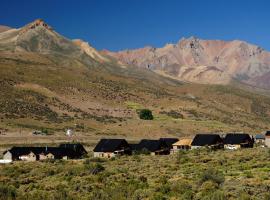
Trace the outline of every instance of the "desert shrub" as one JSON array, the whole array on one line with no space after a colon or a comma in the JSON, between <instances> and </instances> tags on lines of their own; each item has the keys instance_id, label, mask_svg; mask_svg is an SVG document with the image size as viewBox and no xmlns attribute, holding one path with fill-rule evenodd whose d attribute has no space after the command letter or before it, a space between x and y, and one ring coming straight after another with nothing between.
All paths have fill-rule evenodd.
<instances>
[{"instance_id":1,"label":"desert shrub","mask_svg":"<svg viewBox=\"0 0 270 200\"><path fill-rule=\"evenodd\" d=\"M145 120L153 120L154 116L153 118L152 111L148 109L143 109L139 111L139 118Z\"/></svg>"},{"instance_id":2,"label":"desert shrub","mask_svg":"<svg viewBox=\"0 0 270 200\"><path fill-rule=\"evenodd\" d=\"M166 176L161 176L158 181L158 187L157 185L156 191L164 195L169 193L171 191L171 187Z\"/></svg>"},{"instance_id":3,"label":"desert shrub","mask_svg":"<svg viewBox=\"0 0 270 200\"><path fill-rule=\"evenodd\" d=\"M225 194L223 194L225 193L219 190L216 191L210 192L205 196L204 196L200 199L205 200L225 200L226 198Z\"/></svg>"},{"instance_id":4,"label":"desert shrub","mask_svg":"<svg viewBox=\"0 0 270 200\"><path fill-rule=\"evenodd\" d=\"M171 191L172 195L176 196L178 196L176 197L181 196L181 200L182 199L190 200L193 199L193 194L194 196L192 189L192 184L190 183L186 180L179 180L174 182L171 185Z\"/></svg>"},{"instance_id":5,"label":"desert shrub","mask_svg":"<svg viewBox=\"0 0 270 200\"><path fill-rule=\"evenodd\" d=\"M91 160L89 159L85 159L83 162L83 164L87 165L91 163Z\"/></svg>"},{"instance_id":6,"label":"desert shrub","mask_svg":"<svg viewBox=\"0 0 270 200\"><path fill-rule=\"evenodd\" d=\"M88 159L89 161L90 163L90 161L93 162L100 162L98 163L106 162L106 159L101 158L97 157L95 157ZM88 161L87 160L87 162L88 162Z\"/></svg>"},{"instance_id":7,"label":"desert shrub","mask_svg":"<svg viewBox=\"0 0 270 200\"><path fill-rule=\"evenodd\" d=\"M99 163L90 163L88 164L84 164L85 168L85 169L89 171L89 173L94 175L99 173L105 170L105 168Z\"/></svg>"},{"instance_id":8,"label":"desert shrub","mask_svg":"<svg viewBox=\"0 0 270 200\"><path fill-rule=\"evenodd\" d=\"M253 178L254 177L251 171L246 171L244 172L246 177L249 178Z\"/></svg>"},{"instance_id":9,"label":"desert shrub","mask_svg":"<svg viewBox=\"0 0 270 200\"><path fill-rule=\"evenodd\" d=\"M196 195L196 199L209 200L221 200L225 199L225 195L220 191L218 189L218 184L210 180L205 182L204 182L199 189L199 191Z\"/></svg>"},{"instance_id":10,"label":"desert shrub","mask_svg":"<svg viewBox=\"0 0 270 200\"><path fill-rule=\"evenodd\" d=\"M48 129L44 128L41 129L42 134L48 135L49 132Z\"/></svg>"},{"instance_id":11,"label":"desert shrub","mask_svg":"<svg viewBox=\"0 0 270 200\"><path fill-rule=\"evenodd\" d=\"M134 192L132 200L142 200L147 199L148 195L149 197L149 192L145 189L139 189Z\"/></svg>"},{"instance_id":12,"label":"desert shrub","mask_svg":"<svg viewBox=\"0 0 270 200\"><path fill-rule=\"evenodd\" d=\"M270 200L270 193L266 193L265 195L264 193L264 200Z\"/></svg>"},{"instance_id":13,"label":"desert shrub","mask_svg":"<svg viewBox=\"0 0 270 200\"><path fill-rule=\"evenodd\" d=\"M17 195L16 192L16 188L13 186L7 185L3 185L5 184L0 183L0 200L13 200L13 199L15 200Z\"/></svg>"},{"instance_id":14,"label":"desert shrub","mask_svg":"<svg viewBox=\"0 0 270 200\"><path fill-rule=\"evenodd\" d=\"M151 199L152 200L167 200L167 198L161 193L155 193Z\"/></svg>"},{"instance_id":15,"label":"desert shrub","mask_svg":"<svg viewBox=\"0 0 270 200\"><path fill-rule=\"evenodd\" d=\"M251 200L251 196L248 194L244 192L242 192L241 194L240 192L239 200Z\"/></svg>"},{"instance_id":16,"label":"desert shrub","mask_svg":"<svg viewBox=\"0 0 270 200\"><path fill-rule=\"evenodd\" d=\"M209 168L207 169L201 174L200 179L200 183L202 184L207 181L213 181L213 182L218 184L218 185L222 184L225 180L225 178L223 174L224 173L222 173L217 170L213 168Z\"/></svg>"},{"instance_id":17,"label":"desert shrub","mask_svg":"<svg viewBox=\"0 0 270 200\"><path fill-rule=\"evenodd\" d=\"M189 157L187 156L187 152L183 150L182 151L178 151L176 155L176 163L179 164L183 164L189 161Z\"/></svg>"}]
</instances>

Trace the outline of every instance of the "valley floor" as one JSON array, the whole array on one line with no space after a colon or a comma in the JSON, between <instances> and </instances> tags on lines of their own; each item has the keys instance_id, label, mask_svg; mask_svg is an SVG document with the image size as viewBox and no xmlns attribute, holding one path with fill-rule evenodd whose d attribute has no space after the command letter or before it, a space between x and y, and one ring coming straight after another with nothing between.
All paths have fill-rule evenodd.
<instances>
[{"instance_id":1,"label":"valley floor","mask_svg":"<svg viewBox=\"0 0 270 200\"><path fill-rule=\"evenodd\" d=\"M243 149L236 151L230 151L220 150L216 151L200 150L194 150L173 155L163 156L136 155L108 160L97 159L90 156L82 160L34 162L16 162L12 164L0 166L0 199L55 199L59 200L64 199L95 199L93 200L105 199L119 200L126 199L149 199L153 200L162 199L211 199L215 200L230 199L247 199L270 200L270 153L269 149L256 147L252 149Z\"/></svg>"}]
</instances>

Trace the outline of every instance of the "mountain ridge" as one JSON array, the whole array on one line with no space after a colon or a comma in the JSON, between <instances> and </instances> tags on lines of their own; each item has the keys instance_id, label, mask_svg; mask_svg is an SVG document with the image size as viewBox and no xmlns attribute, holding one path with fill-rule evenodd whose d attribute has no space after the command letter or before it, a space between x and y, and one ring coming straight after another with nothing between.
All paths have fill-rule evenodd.
<instances>
[{"instance_id":1,"label":"mountain ridge","mask_svg":"<svg viewBox=\"0 0 270 200\"><path fill-rule=\"evenodd\" d=\"M53 134L63 133L69 126L86 138L126 136L130 138L170 136L176 136L192 134L198 131L233 131L242 130L247 131L256 130L260 131L266 128L270 120L270 101L269 97L245 90L240 89L230 84L225 86L212 84L205 85L180 81L164 72L157 73L147 69L124 64L107 54L98 51L82 40L72 40L64 37L44 22L36 21L18 29L13 29L0 33L0 100L0 130L13 130L18 133L22 129L26 131L33 130L46 129ZM201 66L192 69L200 78L209 79L208 71L220 74L217 80L228 80L223 70L215 66ZM154 117L154 121L143 121L138 118L137 111L143 108L152 110ZM168 44L165 49L159 50L149 48L145 51L155 58L155 50L162 54L175 47ZM171 73L178 68L172 65L167 68ZM186 69L182 67L185 77L189 76L187 65ZM195 62L192 57L184 61ZM144 56L144 52L140 52L139 56Z\"/></svg>"},{"instance_id":2,"label":"mountain ridge","mask_svg":"<svg viewBox=\"0 0 270 200\"><path fill-rule=\"evenodd\" d=\"M0 25L0 33L3 32L7 31L8 30L12 29L12 28L4 25Z\"/></svg>"},{"instance_id":3,"label":"mountain ridge","mask_svg":"<svg viewBox=\"0 0 270 200\"><path fill-rule=\"evenodd\" d=\"M143 68L147 68L156 71L158 70L178 78L180 80L202 83L213 84L229 84L234 79L244 83L251 84L254 86L261 86L265 89L269 89L270 85L263 79L258 78L266 74L270 71L270 53L258 46L250 44L244 41L238 40L227 41L219 40L204 40L193 37L185 39L185 38L180 39L176 44L167 44L163 47L159 48L149 47L149 46L142 48L130 50L125 50L116 52L104 51L104 53L115 58L123 64L127 65L131 65Z\"/></svg>"}]
</instances>

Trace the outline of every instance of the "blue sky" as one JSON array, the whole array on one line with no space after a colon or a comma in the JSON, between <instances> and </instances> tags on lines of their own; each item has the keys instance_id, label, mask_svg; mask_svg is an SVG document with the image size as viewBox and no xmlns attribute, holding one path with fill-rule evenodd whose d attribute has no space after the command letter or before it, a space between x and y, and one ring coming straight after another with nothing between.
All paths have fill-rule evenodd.
<instances>
[{"instance_id":1,"label":"blue sky","mask_svg":"<svg viewBox=\"0 0 270 200\"><path fill-rule=\"evenodd\" d=\"M130 49L148 46L160 47L168 43L176 43L180 38L194 36L204 39L215 39L230 40L237 39L244 40L270 50L270 27L269 23L270 15L270 1L264 0L156 0L1 0L0 24L15 27L20 27L32 21L37 18L42 18L58 32L71 39L80 38L87 41L98 49L106 49L113 50Z\"/></svg>"}]
</instances>

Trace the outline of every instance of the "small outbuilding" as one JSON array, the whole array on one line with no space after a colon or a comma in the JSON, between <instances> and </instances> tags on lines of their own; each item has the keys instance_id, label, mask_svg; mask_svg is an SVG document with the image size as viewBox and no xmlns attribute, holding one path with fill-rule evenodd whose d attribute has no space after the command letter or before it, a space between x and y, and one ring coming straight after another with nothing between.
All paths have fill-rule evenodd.
<instances>
[{"instance_id":1,"label":"small outbuilding","mask_svg":"<svg viewBox=\"0 0 270 200\"><path fill-rule=\"evenodd\" d=\"M187 150L191 149L191 147L192 139L184 138L182 139L181 139L175 143L171 145L174 147L171 150L172 155L174 153L176 153L182 150Z\"/></svg>"},{"instance_id":2,"label":"small outbuilding","mask_svg":"<svg viewBox=\"0 0 270 200\"><path fill-rule=\"evenodd\" d=\"M131 154L131 150L130 146L125 139L101 139L94 149L94 157L109 158L115 157L115 156L127 154Z\"/></svg>"},{"instance_id":3,"label":"small outbuilding","mask_svg":"<svg viewBox=\"0 0 270 200\"><path fill-rule=\"evenodd\" d=\"M254 139L249 136L251 135L244 133L227 133L224 139L224 147L225 149L229 149L233 150L243 148L252 148L254 144Z\"/></svg>"},{"instance_id":4,"label":"small outbuilding","mask_svg":"<svg viewBox=\"0 0 270 200\"><path fill-rule=\"evenodd\" d=\"M213 149L218 149L223 148L223 141L221 137L217 134L197 134L194 138L191 144L191 149L195 149L203 147L207 147Z\"/></svg>"}]
</instances>

